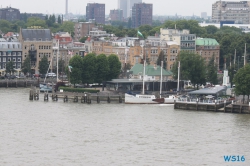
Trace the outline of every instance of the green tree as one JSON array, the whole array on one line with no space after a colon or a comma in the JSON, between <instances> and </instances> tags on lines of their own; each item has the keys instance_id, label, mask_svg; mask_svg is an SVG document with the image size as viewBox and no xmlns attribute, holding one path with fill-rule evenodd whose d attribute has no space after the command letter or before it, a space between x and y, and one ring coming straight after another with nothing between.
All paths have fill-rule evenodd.
<instances>
[{"instance_id":1,"label":"green tree","mask_svg":"<svg viewBox=\"0 0 250 166\"><path fill-rule=\"evenodd\" d=\"M178 73L178 63L180 60L180 79L183 80L190 80L192 84L196 86L198 90L198 86L202 84L205 84L206 80L205 78L206 76L206 71L204 57L203 59L200 55L183 51L181 51L176 61L173 66L172 70L174 78L177 79Z\"/></svg>"},{"instance_id":2,"label":"green tree","mask_svg":"<svg viewBox=\"0 0 250 166\"><path fill-rule=\"evenodd\" d=\"M74 23L69 21L64 21L60 29L60 30L64 32L68 32L71 33L72 38L74 35Z\"/></svg>"},{"instance_id":3,"label":"green tree","mask_svg":"<svg viewBox=\"0 0 250 166\"><path fill-rule=\"evenodd\" d=\"M166 59L164 51L162 50L159 55L157 61L157 65L161 66L161 61L163 61L163 68L166 69L167 67Z\"/></svg>"},{"instance_id":4,"label":"green tree","mask_svg":"<svg viewBox=\"0 0 250 166\"><path fill-rule=\"evenodd\" d=\"M86 39L87 41L88 36L84 36L86 37L83 37L79 40L81 43L85 43Z\"/></svg>"},{"instance_id":5,"label":"green tree","mask_svg":"<svg viewBox=\"0 0 250 166\"><path fill-rule=\"evenodd\" d=\"M70 79L70 81L73 85L74 83L74 88L76 83L77 84L81 82L82 76L82 58L78 55L76 55L72 57L69 62L69 66L73 67L72 68L70 74L69 72Z\"/></svg>"},{"instance_id":6,"label":"green tree","mask_svg":"<svg viewBox=\"0 0 250 166\"><path fill-rule=\"evenodd\" d=\"M210 60L207 66L207 70L206 75L207 73L206 78L206 80L215 85L218 84L217 71L216 64L215 66L214 59L215 61L214 54L213 56Z\"/></svg>"},{"instance_id":7,"label":"green tree","mask_svg":"<svg viewBox=\"0 0 250 166\"><path fill-rule=\"evenodd\" d=\"M40 62L39 63L39 73L42 74L46 74L49 67L49 64L47 56L43 56Z\"/></svg>"},{"instance_id":8,"label":"green tree","mask_svg":"<svg viewBox=\"0 0 250 166\"><path fill-rule=\"evenodd\" d=\"M246 65L240 69L238 71L235 76L233 80L233 82L235 85L235 94L238 95L243 95L243 97L244 99L246 94L248 96L248 100L249 100L250 90L250 64L248 64Z\"/></svg>"},{"instance_id":9,"label":"green tree","mask_svg":"<svg viewBox=\"0 0 250 166\"><path fill-rule=\"evenodd\" d=\"M27 17L28 19L26 12L23 14L22 21L27 22Z\"/></svg>"},{"instance_id":10,"label":"green tree","mask_svg":"<svg viewBox=\"0 0 250 166\"><path fill-rule=\"evenodd\" d=\"M109 63L107 58L105 54L101 54L97 56L96 59L96 81L94 82L101 83L102 83L102 82L107 80L109 72Z\"/></svg>"},{"instance_id":11,"label":"green tree","mask_svg":"<svg viewBox=\"0 0 250 166\"><path fill-rule=\"evenodd\" d=\"M58 19L57 20L58 24L61 24L62 22L61 16L59 15L58 14Z\"/></svg>"},{"instance_id":12,"label":"green tree","mask_svg":"<svg viewBox=\"0 0 250 166\"><path fill-rule=\"evenodd\" d=\"M39 18L34 17L30 17L29 19L28 17L27 23L27 27L36 26L40 26L44 28L48 27L47 26L46 23L46 21Z\"/></svg>"},{"instance_id":13,"label":"green tree","mask_svg":"<svg viewBox=\"0 0 250 166\"><path fill-rule=\"evenodd\" d=\"M22 65L22 69L21 69L24 74L31 73L31 67L30 56L29 56L23 61Z\"/></svg>"},{"instance_id":14,"label":"green tree","mask_svg":"<svg viewBox=\"0 0 250 166\"><path fill-rule=\"evenodd\" d=\"M0 20L0 30L4 33L5 33L9 32L11 27L11 23L5 20Z\"/></svg>"},{"instance_id":15,"label":"green tree","mask_svg":"<svg viewBox=\"0 0 250 166\"><path fill-rule=\"evenodd\" d=\"M131 17L129 17L128 22L128 28L130 29L132 26L132 21Z\"/></svg>"},{"instance_id":16,"label":"green tree","mask_svg":"<svg viewBox=\"0 0 250 166\"><path fill-rule=\"evenodd\" d=\"M56 21L56 20L54 13L51 17L52 24L53 23L57 22Z\"/></svg>"},{"instance_id":17,"label":"green tree","mask_svg":"<svg viewBox=\"0 0 250 166\"><path fill-rule=\"evenodd\" d=\"M13 73L17 70L15 70L14 62L12 61L10 61L6 63L6 72L11 74L15 74Z\"/></svg>"},{"instance_id":18,"label":"green tree","mask_svg":"<svg viewBox=\"0 0 250 166\"><path fill-rule=\"evenodd\" d=\"M207 34L215 34L218 30L218 28L217 27L213 25L208 25L210 26L206 26L205 28L207 32Z\"/></svg>"},{"instance_id":19,"label":"green tree","mask_svg":"<svg viewBox=\"0 0 250 166\"><path fill-rule=\"evenodd\" d=\"M83 62L82 71L83 71L82 76L82 82L84 83L91 84L89 83L94 83L94 82L96 79L96 55L92 53L89 54L88 54L83 58Z\"/></svg>"},{"instance_id":20,"label":"green tree","mask_svg":"<svg viewBox=\"0 0 250 166\"><path fill-rule=\"evenodd\" d=\"M117 56L117 55L112 54L108 56L109 68L109 73L108 80L109 80L113 79L118 78L119 75L121 70L121 62L120 62L118 57Z\"/></svg>"}]
</instances>

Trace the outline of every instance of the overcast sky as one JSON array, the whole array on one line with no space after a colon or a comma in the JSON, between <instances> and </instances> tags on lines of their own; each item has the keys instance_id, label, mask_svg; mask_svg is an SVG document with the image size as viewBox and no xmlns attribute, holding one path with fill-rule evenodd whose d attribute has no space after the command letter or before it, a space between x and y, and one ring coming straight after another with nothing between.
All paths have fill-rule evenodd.
<instances>
[{"instance_id":1,"label":"overcast sky","mask_svg":"<svg viewBox=\"0 0 250 166\"><path fill-rule=\"evenodd\" d=\"M176 14L181 15L190 16L194 14L200 16L201 12L207 12L208 15L211 16L212 10L212 4L217 0L143 0L143 2L148 3L153 3L153 15L174 15ZM19 9L21 13L29 13L60 14L65 14L65 0L0 0L0 4L2 8L9 6ZM118 0L95 0L91 1L85 0L68 0L68 9L70 13L76 14L80 13L81 14L86 14L86 4L95 2L96 3L106 3L106 14L109 14L110 9L117 9Z\"/></svg>"}]
</instances>

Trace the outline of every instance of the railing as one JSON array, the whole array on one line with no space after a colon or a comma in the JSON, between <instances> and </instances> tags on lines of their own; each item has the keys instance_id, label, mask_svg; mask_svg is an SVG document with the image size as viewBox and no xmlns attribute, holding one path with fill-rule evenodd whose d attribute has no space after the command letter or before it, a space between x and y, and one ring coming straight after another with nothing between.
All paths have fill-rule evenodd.
<instances>
[{"instance_id":1,"label":"railing","mask_svg":"<svg viewBox=\"0 0 250 166\"><path fill-rule=\"evenodd\" d=\"M177 99L176 102L183 102L190 103L194 103L199 102L197 103L212 104L221 104L227 102L225 103L230 102L232 101L227 99L223 100L219 99L221 100L208 100L210 99L206 100L198 100L197 102L197 99L189 99L185 98L183 99Z\"/></svg>"}]
</instances>

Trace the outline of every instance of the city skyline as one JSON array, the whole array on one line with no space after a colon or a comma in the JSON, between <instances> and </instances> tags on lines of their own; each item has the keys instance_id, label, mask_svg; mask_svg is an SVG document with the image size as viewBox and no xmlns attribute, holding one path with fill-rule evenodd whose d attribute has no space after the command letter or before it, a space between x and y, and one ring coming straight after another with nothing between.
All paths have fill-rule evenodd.
<instances>
[{"instance_id":1,"label":"city skyline","mask_svg":"<svg viewBox=\"0 0 250 166\"><path fill-rule=\"evenodd\" d=\"M153 15L176 15L174 14L185 16L197 15L200 16L202 12L207 12L208 16L211 16L212 10L212 4L216 2L216 0L211 0L203 1L201 5L201 0L193 0L192 3L190 1L182 0L173 1L169 0L161 1L163 0L143 0L143 2L153 4ZM49 0L45 0L41 1L35 0L35 4L33 0L11 0L7 1L1 2L1 8L5 8L11 6L11 7L19 9L21 13L32 13L55 14L65 14L65 0L52 0L55 5L47 6L52 2ZM79 14L86 14L86 7L87 3L105 3L106 8L105 13L107 15L109 14L110 10L117 9L118 4L118 0L100 0L90 1L72 0L68 0L68 13Z\"/></svg>"}]
</instances>

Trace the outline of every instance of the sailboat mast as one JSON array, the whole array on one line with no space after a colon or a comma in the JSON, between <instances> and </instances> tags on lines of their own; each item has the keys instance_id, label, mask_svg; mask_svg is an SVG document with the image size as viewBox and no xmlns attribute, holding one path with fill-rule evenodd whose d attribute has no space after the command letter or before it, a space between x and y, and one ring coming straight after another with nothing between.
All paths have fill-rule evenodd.
<instances>
[{"instance_id":1,"label":"sailboat mast","mask_svg":"<svg viewBox=\"0 0 250 166\"><path fill-rule=\"evenodd\" d=\"M145 71L145 66L146 64L144 59L144 65L143 78L143 89L142 94L145 94L144 84L146 83L144 83Z\"/></svg>"},{"instance_id":2,"label":"sailboat mast","mask_svg":"<svg viewBox=\"0 0 250 166\"><path fill-rule=\"evenodd\" d=\"M179 92L179 87L180 73L180 60L178 63L178 76L177 89L178 94Z\"/></svg>"},{"instance_id":3,"label":"sailboat mast","mask_svg":"<svg viewBox=\"0 0 250 166\"><path fill-rule=\"evenodd\" d=\"M57 46L57 83L58 81L58 64L59 50L59 38L58 40L57 43L58 41Z\"/></svg>"},{"instance_id":4,"label":"sailboat mast","mask_svg":"<svg viewBox=\"0 0 250 166\"><path fill-rule=\"evenodd\" d=\"M161 99L162 89L162 71L163 65L163 61L161 61L161 71L160 84L160 97Z\"/></svg>"}]
</instances>

